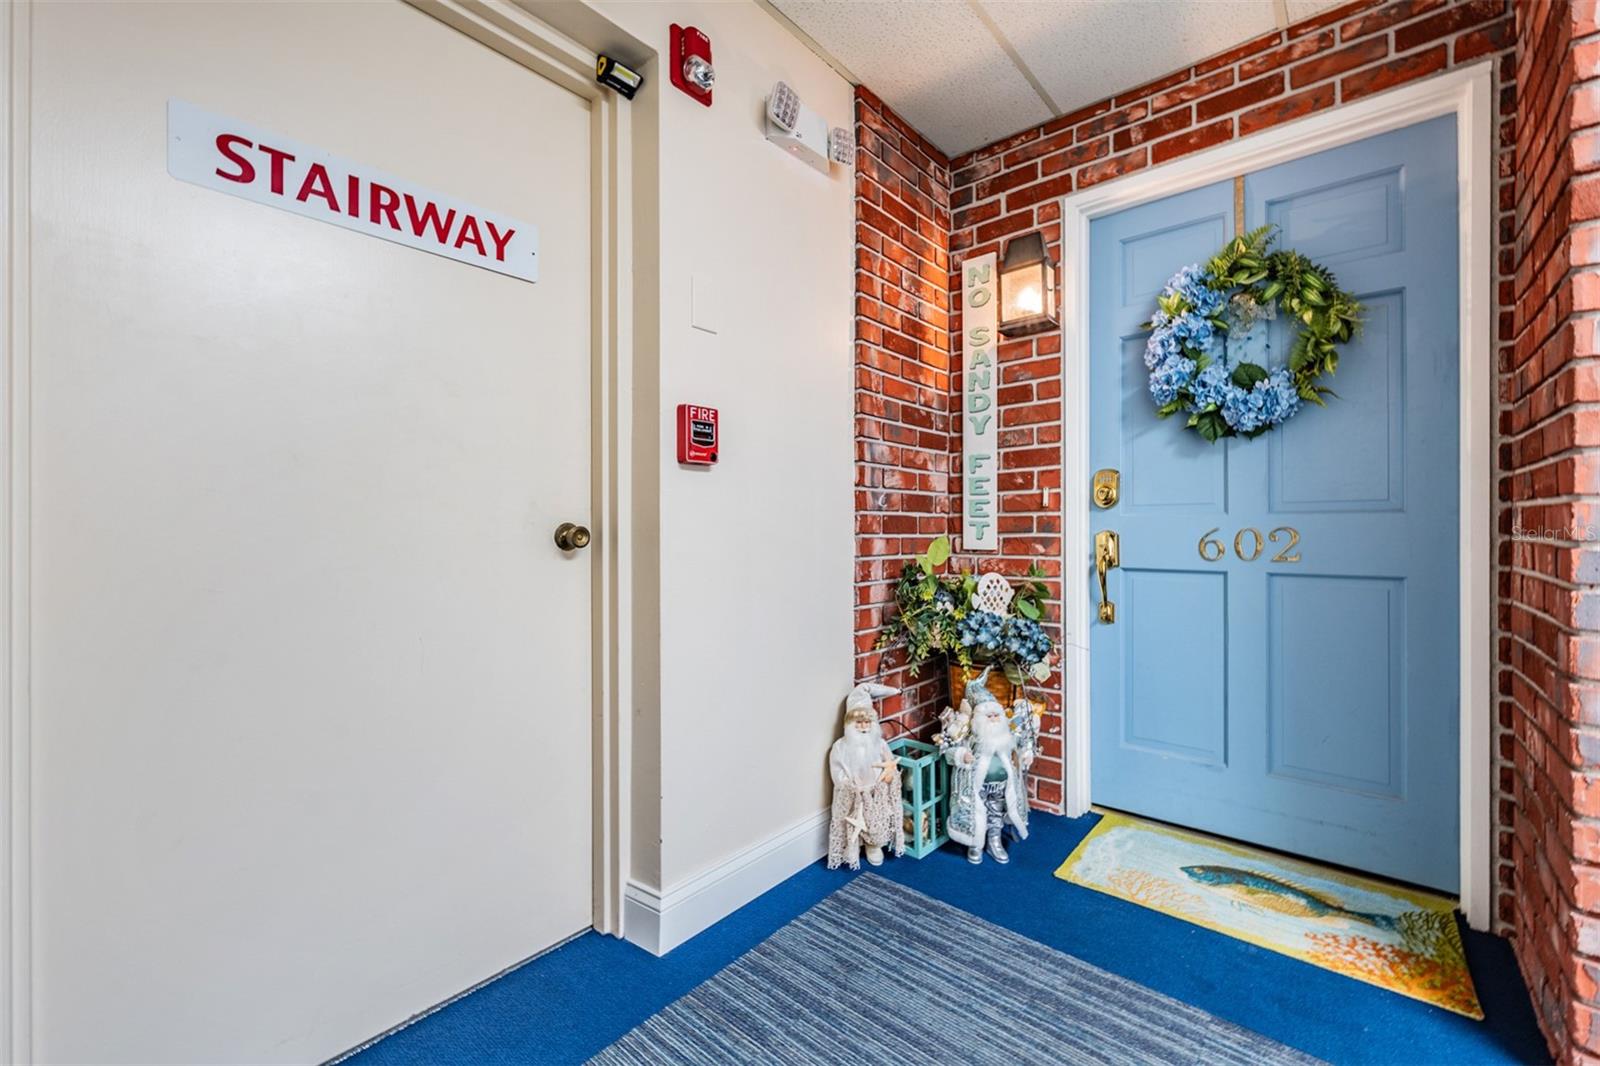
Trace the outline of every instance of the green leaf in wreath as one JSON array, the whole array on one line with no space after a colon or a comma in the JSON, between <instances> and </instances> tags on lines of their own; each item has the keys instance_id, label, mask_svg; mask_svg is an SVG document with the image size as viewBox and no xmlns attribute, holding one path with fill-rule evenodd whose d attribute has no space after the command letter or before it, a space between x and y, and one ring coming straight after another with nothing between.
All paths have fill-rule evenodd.
<instances>
[{"instance_id":1,"label":"green leaf in wreath","mask_svg":"<svg viewBox=\"0 0 1600 1066\"><path fill-rule=\"evenodd\" d=\"M1010 682L1014 685L1022 685L1025 681L1025 676L1019 664L1007 662L1003 667L1005 675Z\"/></svg>"},{"instance_id":2,"label":"green leaf in wreath","mask_svg":"<svg viewBox=\"0 0 1600 1066\"><path fill-rule=\"evenodd\" d=\"M930 543L927 554L928 561L933 569L937 569L945 565L951 554L951 541L947 535L942 535Z\"/></svg>"},{"instance_id":3,"label":"green leaf in wreath","mask_svg":"<svg viewBox=\"0 0 1600 1066\"><path fill-rule=\"evenodd\" d=\"M1267 379L1269 375L1267 370L1258 364L1242 360L1236 367L1231 377L1233 384L1244 389L1251 389L1258 382Z\"/></svg>"},{"instance_id":4,"label":"green leaf in wreath","mask_svg":"<svg viewBox=\"0 0 1600 1066\"><path fill-rule=\"evenodd\" d=\"M1198 414L1192 417L1191 423L1202 437L1212 443L1230 433L1230 429L1220 411L1210 410Z\"/></svg>"},{"instance_id":5,"label":"green leaf in wreath","mask_svg":"<svg viewBox=\"0 0 1600 1066\"><path fill-rule=\"evenodd\" d=\"M1042 613L1040 608L1033 600L1019 600L1015 602L1019 613L1029 619L1038 621Z\"/></svg>"}]
</instances>

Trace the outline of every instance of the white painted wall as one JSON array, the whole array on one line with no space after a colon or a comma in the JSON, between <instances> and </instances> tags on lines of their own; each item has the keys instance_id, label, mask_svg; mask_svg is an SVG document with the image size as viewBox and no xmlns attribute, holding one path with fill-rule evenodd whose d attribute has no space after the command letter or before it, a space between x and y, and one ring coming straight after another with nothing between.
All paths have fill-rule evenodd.
<instances>
[{"instance_id":1,"label":"white painted wall","mask_svg":"<svg viewBox=\"0 0 1600 1066\"><path fill-rule=\"evenodd\" d=\"M717 889L718 906L696 908L696 927L817 855L815 827L794 828L817 814L828 799L824 758L853 669L853 175L842 167L825 177L764 140L764 101L774 82L784 80L833 125L853 126L853 89L755 3L595 1L591 9L661 53L646 71L657 91L640 95L634 117L659 144L659 195L636 204L638 334L659 330L658 365L644 353L636 370L636 435L642 446L636 480L640 571L637 598L632 880L671 904L707 875L790 830L787 846L766 855L759 874L733 895ZM670 86L664 68L671 22L696 26L710 36L717 75L714 106L706 108ZM672 413L680 401L715 406L721 411L722 460L711 470L677 467ZM690 278L712 287L721 309L716 336L690 327ZM649 276L651 241L659 241L660 278Z\"/></svg>"}]
</instances>

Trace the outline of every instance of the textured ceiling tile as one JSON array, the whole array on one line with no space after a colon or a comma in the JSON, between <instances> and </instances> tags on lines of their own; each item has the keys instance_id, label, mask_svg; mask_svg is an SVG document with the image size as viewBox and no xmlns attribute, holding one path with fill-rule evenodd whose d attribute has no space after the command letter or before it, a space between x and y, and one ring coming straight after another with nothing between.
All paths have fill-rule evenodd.
<instances>
[{"instance_id":1,"label":"textured ceiling tile","mask_svg":"<svg viewBox=\"0 0 1600 1066\"><path fill-rule=\"evenodd\" d=\"M1168 0L1050 0L981 0L982 4L1063 113L1156 79L1276 27L1273 0L1213 0L1179 3Z\"/></svg>"},{"instance_id":2,"label":"textured ceiling tile","mask_svg":"<svg viewBox=\"0 0 1600 1066\"><path fill-rule=\"evenodd\" d=\"M1288 17L1290 22L1296 22L1313 16L1338 5L1349 2L1349 0L1287 0Z\"/></svg>"},{"instance_id":3,"label":"textured ceiling tile","mask_svg":"<svg viewBox=\"0 0 1600 1066\"><path fill-rule=\"evenodd\" d=\"M962 0L773 0L773 5L942 150L951 156L982 146L1051 118L1051 113L969 5Z\"/></svg>"}]
</instances>

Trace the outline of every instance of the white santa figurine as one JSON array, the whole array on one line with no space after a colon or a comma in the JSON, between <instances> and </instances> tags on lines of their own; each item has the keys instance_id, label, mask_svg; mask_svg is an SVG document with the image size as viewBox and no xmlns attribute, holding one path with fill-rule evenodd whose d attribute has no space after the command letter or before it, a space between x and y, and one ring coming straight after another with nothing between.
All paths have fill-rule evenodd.
<instances>
[{"instance_id":1,"label":"white santa figurine","mask_svg":"<svg viewBox=\"0 0 1600 1066\"><path fill-rule=\"evenodd\" d=\"M883 737L873 699L898 694L898 689L874 683L861 683L852 690L846 700L843 735L830 748L829 767L834 787L829 838L828 868L833 869L845 864L856 870L863 847L869 865L882 865L885 847L892 847L896 856L904 852L904 830L901 807L901 783L898 764Z\"/></svg>"}]
</instances>

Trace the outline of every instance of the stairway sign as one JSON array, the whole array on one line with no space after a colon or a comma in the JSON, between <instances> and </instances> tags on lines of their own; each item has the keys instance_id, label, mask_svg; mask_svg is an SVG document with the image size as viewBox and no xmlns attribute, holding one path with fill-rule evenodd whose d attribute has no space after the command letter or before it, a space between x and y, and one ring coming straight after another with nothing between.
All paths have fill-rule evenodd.
<instances>
[{"instance_id":1,"label":"stairway sign","mask_svg":"<svg viewBox=\"0 0 1600 1066\"><path fill-rule=\"evenodd\" d=\"M168 101L168 170L174 178L531 282L538 279L538 227L481 208L252 125L217 115L180 100Z\"/></svg>"}]
</instances>

